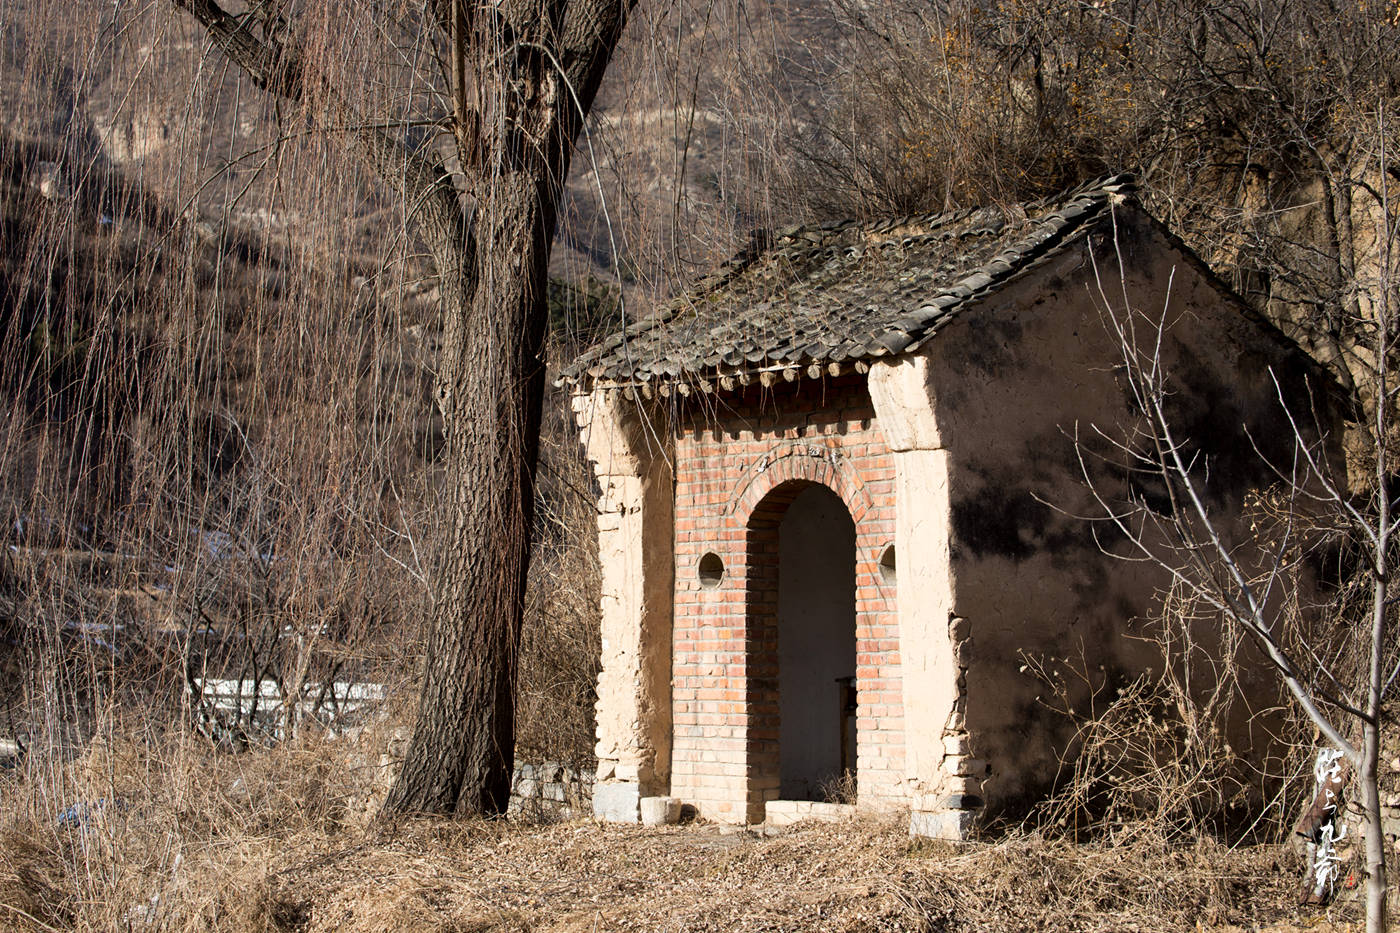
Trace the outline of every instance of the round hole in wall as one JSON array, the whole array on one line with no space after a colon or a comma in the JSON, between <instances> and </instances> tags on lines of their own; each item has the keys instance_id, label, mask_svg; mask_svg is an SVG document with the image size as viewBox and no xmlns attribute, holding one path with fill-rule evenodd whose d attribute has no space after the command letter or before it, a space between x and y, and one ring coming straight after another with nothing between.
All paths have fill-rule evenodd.
<instances>
[{"instance_id":1,"label":"round hole in wall","mask_svg":"<svg viewBox=\"0 0 1400 933\"><path fill-rule=\"evenodd\" d=\"M722 559L713 552L708 552L701 557L698 566L698 573L701 586L707 589L712 589L719 586L724 576L724 565Z\"/></svg>"},{"instance_id":2,"label":"round hole in wall","mask_svg":"<svg viewBox=\"0 0 1400 933\"><path fill-rule=\"evenodd\" d=\"M887 584L892 585L896 584L896 554L894 544L889 544L882 550L879 561L879 571L882 581Z\"/></svg>"}]
</instances>

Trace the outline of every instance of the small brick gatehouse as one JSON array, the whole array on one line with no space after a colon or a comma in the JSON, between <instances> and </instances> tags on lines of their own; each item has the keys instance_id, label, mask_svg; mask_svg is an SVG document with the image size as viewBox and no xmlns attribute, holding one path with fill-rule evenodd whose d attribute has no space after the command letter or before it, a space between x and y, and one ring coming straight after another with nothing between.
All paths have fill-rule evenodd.
<instances>
[{"instance_id":1,"label":"small brick gatehouse","mask_svg":"<svg viewBox=\"0 0 1400 933\"><path fill-rule=\"evenodd\" d=\"M635 822L642 797L674 796L715 821L758 822L790 800L820 800L844 773L861 806L909 809L913 833L960 839L981 813L1022 807L1050 786L1073 726L1038 702L1039 684L1023 672L1026 658L1088 656L1109 679L1150 668L1154 650L1124 635L1135 619L1150 616L1165 580L1153 566L1114 559L1083 515L1093 512L1074 435L1130 429L1137 415L1119 379L1123 351L1103 315L1120 301L1160 333L1182 431L1211 469L1212 508L1229 524L1247 493L1272 479L1254 448L1292 442L1273 379L1290 402L1306 405L1316 368L1297 347L1254 314L1137 203L1127 182L1111 178L1044 202L862 224L852 222L786 230L755 244L683 298L589 350L563 374L600 486L603 663L598 685L596 815ZM1122 491L1123 478L1106 471L1093 477L1100 492Z\"/></svg>"}]
</instances>

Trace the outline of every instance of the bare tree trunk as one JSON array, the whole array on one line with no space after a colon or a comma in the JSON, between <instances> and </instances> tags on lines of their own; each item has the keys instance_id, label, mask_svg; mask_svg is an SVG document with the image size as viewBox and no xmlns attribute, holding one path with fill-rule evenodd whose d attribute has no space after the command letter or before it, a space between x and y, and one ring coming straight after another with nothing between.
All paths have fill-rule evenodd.
<instances>
[{"instance_id":1,"label":"bare tree trunk","mask_svg":"<svg viewBox=\"0 0 1400 933\"><path fill-rule=\"evenodd\" d=\"M1377 777L1380 741L1380 730L1377 722L1368 722L1363 726L1362 759L1360 777L1362 788L1362 800L1366 822L1365 832L1366 886L1365 890L1367 930L1382 933L1385 929L1387 893L1383 830Z\"/></svg>"},{"instance_id":2,"label":"bare tree trunk","mask_svg":"<svg viewBox=\"0 0 1400 933\"><path fill-rule=\"evenodd\" d=\"M386 810L469 814L505 812L514 747L514 691L533 514L533 490L544 383L545 284L554 217L552 198L536 191L529 178L518 177L492 194L491 218L479 215L477 237L486 265L470 302L443 295L448 314L438 389L447 435L447 467L452 477L447 535L436 576L435 597L419 711L406 762L386 804Z\"/></svg>"},{"instance_id":3,"label":"bare tree trunk","mask_svg":"<svg viewBox=\"0 0 1400 933\"><path fill-rule=\"evenodd\" d=\"M447 173L434 156L407 149L380 114L368 113L318 73L291 29L257 35L247 16L231 14L215 0L172 0L195 16L215 43L266 92L299 101L310 95L333 116L326 131L343 133L354 152L405 200L439 274L444 324L437 390L446 433L448 534L435 571L434 600L417 721L403 768L386 802L386 812L501 813L507 805L514 744L514 690L531 539L535 469L544 385L545 287L557 212L574 145L635 0L503 0L490 4L427 0L420 29L433 30L447 58L449 110L440 121L456 142L471 214L464 209Z\"/></svg>"},{"instance_id":4,"label":"bare tree trunk","mask_svg":"<svg viewBox=\"0 0 1400 933\"><path fill-rule=\"evenodd\" d=\"M415 729L402 770L385 804L386 812L501 814L507 807L514 746L514 697L533 515L533 493L544 386L543 346L547 321L546 282L559 201L576 140L630 6L611 0L557 5L555 22L519 22L507 32L526 38L536 31L559 36L551 50L544 37L502 48L499 35L477 35L471 43L454 42L460 54L481 56L472 69L478 77L491 73L489 61L509 61L498 85L479 87L485 110L501 108L502 116L461 147L472 202L475 257L462 257L440 240L433 251L444 276L470 258L475 273L469 300L444 292L443 356L437 382L446 431L452 489L449 533L438 574L423 690Z\"/></svg>"},{"instance_id":5,"label":"bare tree trunk","mask_svg":"<svg viewBox=\"0 0 1400 933\"><path fill-rule=\"evenodd\" d=\"M1388 276L1390 267L1388 251L1382 264L1383 286L1376 328L1375 397L1374 406L1376 505L1375 537L1371 571L1373 603L1372 607L1366 705L1359 770L1366 821L1366 917L1368 933L1379 933L1386 928L1386 877L1384 839L1377 777L1381 745L1381 719L1385 682L1384 659L1389 640L1387 629L1387 605L1389 601L1390 543L1393 529L1388 455L1389 383L1390 336L1392 323ZM1389 214L1389 205L1383 201L1382 208Z\"/></svg>"}]
</instances>

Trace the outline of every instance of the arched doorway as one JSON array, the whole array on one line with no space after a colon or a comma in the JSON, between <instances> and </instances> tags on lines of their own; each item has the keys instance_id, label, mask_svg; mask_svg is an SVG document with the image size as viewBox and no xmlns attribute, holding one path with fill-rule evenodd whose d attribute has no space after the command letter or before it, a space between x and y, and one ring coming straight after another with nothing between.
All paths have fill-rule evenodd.
<instances>
[{"instance_id":1,"label":"arched doorway","mask_svg":"<svg viewBox=\"0 0 1400 933\"><path fill-rule=\"evenodd\" d=\"M854 777L856 748L854 682L856 670L856 528L844 502L834 491L819 483L796 481L774 488L757 507L749 524L749 654L751 715L755 717L750 746L752 778L763 799L822 800L846 771Z\"/></svg>"}]
</instances>

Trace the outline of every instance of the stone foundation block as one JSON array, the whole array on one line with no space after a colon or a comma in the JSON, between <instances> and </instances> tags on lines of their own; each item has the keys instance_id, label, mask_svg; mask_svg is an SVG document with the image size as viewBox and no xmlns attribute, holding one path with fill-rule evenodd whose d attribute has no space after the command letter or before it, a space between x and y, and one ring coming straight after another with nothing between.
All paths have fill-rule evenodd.
<instances>
[{"instance_id":1,"label":"stone foundation block","mask_svg":"<svg viewBox=\"0 0 1400 933\"><path fill-rule=\"evenodd\" d=\"M681 802L679 798L666 796L642 797L639 802L640 818L643 825L650 826L670 825L679 821L681 810Z\"/></svg>"},{"instance_id":2,"label":"stone foundation block","mask_svg":"<svg viewBox=\"0 0 1400 933\"><path fill-rule=\"evenodd\" d=\"M765 823L772 827L788 826L799 821L805 817L810 807L803 807L802 802L774 800L765 802Z\"/></svg>"},{"instance_id":3,"label":"stone foundation block","mask_svg":"<svg viewBox=\"0 0 1400 933\"><path fill-rule=\"evenodd\" d=\"M639 823L641 794L639 784L634 782L599 782L593 788L593 811L595 819L605 822L632 823Z\"/></svg>"},{"instance_id":4,"label":"stone foundation block","mask_svg":"<svg viewBox=\"0 0 1400 933\"><path fill-rule=\"evenodd\" d=\"M951 794L942 801L943 808L955 810L972 810L979 809L984 806L983 798L974 794Z\"/></svg>"},{"instance_id":5,"label":"stone foundation block","mask_svg":"<svg viewBox=\"0 0 1400 933\"><path fill-rule=\"evenodd\" d=\"M909 834L913 837L922 837L954 841L964 841L969 838L976 825L980 811L972 810L946 810L928 811L914 810L910 812Z\"/></svg>"},{"instance_id":6,"label":"stone foundation block","mask_svg":"<svg viewBox=\"0 0 1400 933\"><path fill-rule=\"evenodd\" d=\"M945 735L943 739L943 746L945 755L954 756L969 756L971 752L971 745L970 738L965 734L955 734L953 735Z\"/></svg>"}]
</instances>

